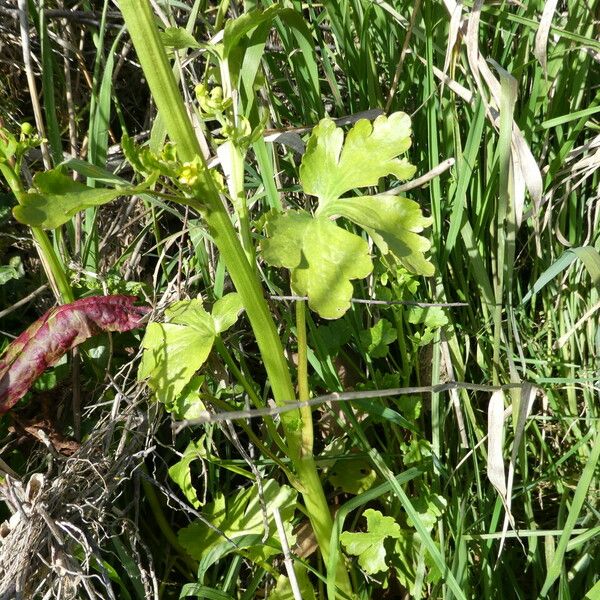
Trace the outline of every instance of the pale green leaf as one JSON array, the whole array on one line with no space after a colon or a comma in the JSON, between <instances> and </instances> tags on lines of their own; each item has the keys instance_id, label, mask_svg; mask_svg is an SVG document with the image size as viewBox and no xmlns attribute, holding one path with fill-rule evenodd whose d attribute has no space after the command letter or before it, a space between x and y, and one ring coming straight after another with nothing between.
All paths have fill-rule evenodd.
<instances>
[{"instance_id":1,"label":"pale green leaf","mask_svg":"<svg viewBox=\"0 0 600 600\"><path fill-rule=\"evenodd\" d=\"M84 209L105 204L120 196L134 194L146 188L129 186L117 189L107 188L92 188L75 181L70 177L57 170L52 170L37 174L34 178L34 189L30 193L18 195L19 204L13 208L13 213L16 219L22 223L32 226L48 229L54 229L65 223L78 212Z\"/></svg>"},{"instance_id":2,"label":"pale green leaf","mask_svg":"<svg viewBox=\"0 0 600 600\"><path fill-rule=\"evenodd\" d=\"M405 159L397 158L411 146L411 123L409 115L398 111L388 117L381 115L372 123L365 119L359 120L349 132L344 145L344 133L331 119L324 119L315 127L307 145L300 169L300 180L305 193L318 197L321 210L329 203L348 191L357 188L377 185L379 179L390 174L399 179L408 179L414 175L416 168Z\"/></svg>"},{"instance_id":3,"label":"pale green leaf","mask_svg":"<svg viewBox=\"0 0 600 600\"><path fill-rule=\"evenodd\" d=\"M214 336L207 336L188 326L169 323L152 323L148 325L142 344L144 351L138 374L140 380L146 379L149 386L155 393L158 400L166 404L172 404L187 383L206 360L212 347Z\"/></svg>"},{"instance_id":4,"label":"pale green leaf","mask_svg":"<svg viewBox=\"0 0 600 600\"><path fill-rule=\"evenodd\" d=\"M363 513L367 520L367 532L353 533L344 531L340 536L340 541L348 554L358 556L359 565L369 574L373 575L379 572L388 570L385 560L386 556L386 550L384 546L385 539L389 537L398 539L401 535L400 527L392 517L383 516L381 512L373 509L368 509Z\"/></svg>"},{"instance_id":5,"label":"pale green leaf","mask_svg":"<svg viewBox=\"0 0 600 600\"><path fill-rule=\"evenodd\" d=\"M423 256L431 247L429 240L418 234L431 225L432 219L423 216L420 206L410 199L389 195L380 195L340 199L330 203L323 212L324 216L341 215L349 219L367 231L383 254L391 253L409 270L417 274L431 276L434 271L433 265Z\"/></svg>"},{"instance_id":6,"label":"pale green leaf","mask_svg":"<svg viewBox=\"0 0 600 600\"><path fill-rule=\"evenodd\" d=\"M349 307L353 289L351 280L363 278L369 275L373 267L366 241L359 237L337 226L328 219L318 217L314 218L304 211L289 211L288 213L273 215L267 221L268 238L263 241L262 248L264 258L270 265L287 267L292 272L292 290L297 294L308 297L309 307L324 318L333 319L341 317Z\"/></svg>"},{"instance_id":7,"label":"pale green leaf","mask_svg":"<svg viewBox=\"0 0 600 600\"><path fill-rule=\"evenodd\" d=\"M433 329L437 329L448 324L448 319L442 307L428 307L412 306L407 309L408 317L408 322L414 324L422 324Z\"/></svg>"},{"instance_id":8,"label":"pale green leaf","mask_svg":"<svg viewBox=\"0 0 600 600\"><path fill-rule=\"evenodd\" d=\"M244 307L240 296L236 293L230 293L217 300L212 309L212 314L215 332L219 334L230 328L237 320Z\"/></svg>"},{"instance_id":9,"label":"pale green leaf","mask_svg":"<svg viewBox=\"0 0 600 600\"><path fill-rule=\"evenodd\" d=\"M188 500L196 509L202 505L197 496L197 492L192 483L192 478L190 466L193 462L204 457L206 453L204 449L204 435L199 440L190 442L185 450L182 458L168 469L169 476L180 488Z\"/></svg>"},{"instance_id":10,"label":"pale green leaf","mask_svg":"<svg viewBox=\"0 0 600 600\"><path fill-rule=\"evenodd\" d=\"M294 538L291 534L291 520L295 511L297 492L289 486L284 485L280 486L275 480L264 480L262 488L263 498L267 508L269 531L269 537L266 544L262 544L262 537L264 533L264 523L259 494L256 484L239 492L233 496L226 498L221 495L213 502L203 508L203 518L221 531L227 538L234 540L251 535L256 535L256 543L250 554L262 558L282 552L277 538L276 527L272 514L273 508L278 508L289 535L288 542L293 543ZM180 543L192 557L200 560L215 550L219 544L224 543L228 545L226 552L233 552L236 548L221 535L201 520L197 520L179 531L178 538Z\"/></svg>"},{"instance_id":11,"label":"pale green leaf","mask_svg":"<svg viewBox=\"0 0 600 600\"><path fill-rule=\"evenodd\" d=\"M15 255L9 259L8 265L0 265L0 285L3 285L7 282L13 279L19 279L25 276L25 272L21 257L19 255Z\"/></svg>"},{"instance_id":12,"label":"pale green leaf","mask_svg":"<svg viewBox=\"0 0 600 600\"><path fill-rule=\"evenodd\" d=\"M144 350L138 374L140 380L146 379L149 386L155 393L158 400L172 406L179 394L206 360L211 350L215 336L214 324L212 318L202 307L198 300L177 302L164 312L171 322L165 323L149 323L142 344Z\"/></svg>"},{"instance_id":13,"label":"pale green leaf","mask_svg":"<svg viewBox=\"0 0 600 600\"><path fill-rule=\"evenodd\" d=\"M407 466L431 460L432 453L431 448L431 443L424 439L413 438L408 445L402 443L401 448L403 452L403 463Z\"/></svg>"},{"instance_id":14,"label":"pale green leaf","mask_svg":"<svg viewBox=\"0 0 600 600\"><path fill-rule=\"evenodd\" d=\"M208 312L204 309L201 301L196 298L191 300L180 301L173 304L165 310L165 314L169 322L182 325L188 326L207 336L211 335L214 337L216 333L213 320Z\"/></svg>"}]
</instances>

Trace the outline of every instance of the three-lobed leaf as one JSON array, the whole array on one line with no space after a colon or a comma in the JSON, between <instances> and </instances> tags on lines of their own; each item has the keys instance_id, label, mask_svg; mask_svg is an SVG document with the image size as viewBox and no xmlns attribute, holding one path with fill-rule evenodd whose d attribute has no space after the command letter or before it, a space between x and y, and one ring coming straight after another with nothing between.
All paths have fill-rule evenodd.
<instances>
[{"instance_id":1,"label":"three-lobed leaf","mask_svg":"<svg viewBox=\"0 0 600 600\"><path fill-rule=\"evenodd\" d=\"M292 271L292 289L294 293L308 297L309 306L324 318L335 319L343 315L349 307L353 289L350 280L363 278L369 275L373 267L366 241L359 237L337 226L326 218L312 216L304 211L292 211L269 218L267 225L268 237L263 241L262 248L264 259L272 265L286 267Z\"/></svg>"},{"instance_id":2,"label":"three-lobed leaf","mask_svg":"<svg viewBox=\"0 0 600 600\"><path fill-rule=\"evenodd\" d=\"M431 243L419 234L431 224L431 219L424 217L418 204L412 200L392 195L341 197L352 189L377 185L380 178L391 175L399 179L407 179L415 173L415 167L399 156L410 147L411 123L407 114L399 112L386 117L381 115L372 123L364 119L357 122L344 139L344 132L330 119L323 119L313 131L300 167L300 181L305 193L317 197L318 203L314 216L302 211L291 211L285 214L270 214L265 221L267 238L262 245L264 260L275 266L283 266L291 270L292 290L298 294L308 296L309 306L322 317L332 319L340 317L349 309L352 292L352 280L366 277L373 271L367 243L359 236L336 225L333 220L341 216L350 220L369 234L382 253L390 254L412 272L423 275L433 275L433 265L424 257Z\"/></svg>"},{"instance_id":3,"label":"three-lobed leaf","mask_svg":"<svg viewBox=\"0 0 600 600\"><path fill-rule=\"evenodd\" d=\"M142 344L144 351L138 373L139 380L146 379L149 386L155 393L158 399L172 409L185 387L209 356L216 336L233 325L243 308L240 297L234 293L221 298L214 306L212 315L203 308L201 301L196 299L177 302L165 311L167 323L149 323Z\"/></svg>"},{"instance_id":4,"label":"three-lobed leaf","mask_svg":"<svg viewBox=\"0 0 600 600\"><path fill-rule=\"evenodd\" d=\"M396 538L401 538L401 528L392 517L383 516L381 512L373 509L368 509L363 513L367 520L367 531L358 533L344 532L340 535L340 541L348 554L358 556L358 562L365 572L371 575L388 570L385 560L386 556L386 550L383 544L387 537Z\"/></svg>"}]
</instances>

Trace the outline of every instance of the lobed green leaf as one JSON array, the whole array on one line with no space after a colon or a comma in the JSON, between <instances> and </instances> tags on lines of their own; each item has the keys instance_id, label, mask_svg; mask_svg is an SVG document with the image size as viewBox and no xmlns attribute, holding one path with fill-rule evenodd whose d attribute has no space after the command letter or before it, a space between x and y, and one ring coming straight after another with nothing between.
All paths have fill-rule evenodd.
<instances>
[{"instance_id":1,"label":"lobed green leaf","mask_svg":"<svg viewBox=\"0 0 600 600\"><path fill-rule=\"evenodd\" d=\"M367 520L367 532L353 533L344 531L340 536L340 541L348 553L359 557L358 561L360 565L369 575L388 570L385 560L386 552L384 545L385 538L399 538L401 534L400 527L392 517L383 516L381 512L373 509L368 509L363 513Z\"/></svg>"},{"instance_id":2,"label":"lobed green leaf","mask_svg":"<svg viewBox=\"0 0 600 600\"><path fill-rule=\"evenodd\" d=\"M46 229L54 229L65 223L76 214L84 209L105 204L121 196L134 194L145 189L146 185L136 187L130 186L119 188L91 188L74 180L57 169L39 173L33 178L34 189L28 193L19 195L19 204L13 208L13 213L16 219L22 223L35 227L40 227Z\"/></svg>"},{"instance_id":3,"label":"lobed green leaf","mask_svg":"<svg viewBox=\"0 0 600 600\"><path fill-rule=\"evenodd\" d=\"M403 112L396 112L388 117L381 115L372 123L365 119L359 120L349 132L344 143L343 129L337 127L331 119L323 119L313 131L300 167L300 181L305 193L315 196L319 199L319 210L323 210L328 203L340 197L346 192L353 189L377 185L380 178L391 175L403 180L412 177L417 169L404 158L397 158L411 146L411 118Z\"/></svg>"},{"instance_id":4,"label":"lobed green leaf","mask_svg":"<svg viewBox=\"0 0 600 600\"><path fill-rule=\"evenodd\" d=\"M333 202L323 211L324 216L337 214L346 217L367 231L380 250L384 254L390 253L396 258L409 270L414 273L427 276L434 275L434 266L423 256L431 247L430 241L419 234L433 222L430 217L424 217L418 204L410 199L388 195L381 195L339 199Z\"/></svg>"},{"instance_id":5,"label":"lobed green leaf","mask_svg":"<svg viewBox=\"0 0 600 600\"><path fill-rule=\"evenodd\" d=\"M337 226L329 220L321 217L314 217L303 211L291 211L284 214L277 214L268 218L266 226L269 235L262 243L263 256L268 263L290 269L292 274L292 289L295 294L308 297L309 306L323 318L334 319L341 317L349 309L353 288L350 280L363 278L369 275L373 267L366 241L359 237Z\"/></svg>"}]
</instances>

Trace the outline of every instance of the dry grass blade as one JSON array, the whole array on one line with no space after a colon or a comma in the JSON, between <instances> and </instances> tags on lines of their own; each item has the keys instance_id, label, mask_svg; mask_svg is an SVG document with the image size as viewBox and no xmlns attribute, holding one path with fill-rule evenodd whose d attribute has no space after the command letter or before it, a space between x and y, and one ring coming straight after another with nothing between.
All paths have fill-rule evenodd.
<instances>
[{"instance_id":1,"label":"dry grass blade","mask_svg":"<svg viewBox=\"0 0 600 600\"><path fill-rule=\"evenodd\" d=\"M512 504L512 494L516 463L519 449L524 432L526 423L532 410L536 395L538 389L526 382L518 393L519 395L517 421L514 427L514 437L512 450L509 465L507 481L506 500L508 508L504 521L498 554L499 557L502 552L506 538L509 522L514 526L514 520L510 511Z\"/></svg>"},{"instance_id":2,"label":"dry grass blade","mask_svg":"<svg viewBox=\"0 0 600 600\"><path fill-rule=\"evenodd\" d=\"M535 37L535 41L534 54L540 63L543 69L545 75L547 75L547 43L553 16L559 0L547 0L544 7L540 20L538 30Z\"/></svg>"},{"instance_id":3,"label":"dry grass blade","mask_svg":"<svg viewBox=\"0 0 600 600\"><path fill-rule=\"evenodd\" d=\"M487 472L488 478L499 494L505 507L507 507L506 496L507 492L505 471L503 455L504 419L504 393L501 391L495 391L491 396L488 407L488 417Z\"/></svg>"}]
</instances>

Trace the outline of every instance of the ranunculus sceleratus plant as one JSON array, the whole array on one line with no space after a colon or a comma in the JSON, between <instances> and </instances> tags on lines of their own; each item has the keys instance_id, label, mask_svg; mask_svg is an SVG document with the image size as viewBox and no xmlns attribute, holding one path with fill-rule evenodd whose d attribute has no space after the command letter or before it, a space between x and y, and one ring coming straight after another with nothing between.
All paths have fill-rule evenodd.
<instances>
[{"instance_id":1,"label":"ranunculus sceleratus plant","mask_svg":"<svg viewBox=\"0 0 600 600\"><path fill-rule=\"evenodd\" d=\"M135 147L127 137L122 141L126 157L144 181L137 187L125 185L115 188L86 188L57 171L38 175L31 194L21 194L15 217L40 229L58 227L79 210L109 201L119 195L149 191L159 178L167 192L161 196L196 209L205 222L237 291L218 300L208 313L199 300L179 301L166 310L164 322L149 324L143 341L144 353L139 373L155 394L177 418L192 418L199 405L192 400L197 374L215 344L220 343L220 334L233 325L242 310L246 313L259 348L275 402L280 405L309 398L306 355L305 301L296 302L296 331L298 339L297 390L259 277L256 260L289 270L292 294L307 298L308 307L324 319L338 319L349 309L354 280L367 278L374 268L368 238L379 251L416 274L431 275L434 269L425 255L431 244L420 233L431 223L414 201L393 195L372 195L367 191L388 175L400 181L412 177L416 169L402 156L411 145L411 121L404 112L357 122L346 135L331 119L323 119L310 133L298 178L304 194L315 199L312 210L283 210L276 206L261 219L264 236L258 248L254 244L244 189L244 163L249 146L263 133L251 87L260 67L253 61L243 62L250 35L255 45L266 39L272 19L286 20L300 40L309 35L297 12L276 5L262 12L251 12L226 23L220 43L206 47L216 68L211 70L212 78L195 89L200 117L220 121L220 137L217 141L221 172L207 166L165 50L165 39L187 39L185 32L171 31L161 38L147 0L121 0L120 7L154 99L171 141L160 153ZM310 409L302 408L282 414L279 445L291 462L290 487L269 480L262 486L267 507L280 509L291 537L291 521L298 492L301 496L326 565L329 557L332 519L313 455L313 423ZM234 502L245 507L239 516L219 517L218 527L230 538L255 532L258 546L275 532L266 532L253 487ZM180 532L179 543L207 569L210 553L222 540L198 521ZM345 565L339 560L334 578L340 597L352 597L352 587ZM194 505L195 494L174 469L171 475ZM221 200L224 195L229 199L234 219ZM213 555L221 555L236 548L232 546ZM260 561L272 554L260 552ZM209 521L211 508L203 509ZM190 452L198 451L192 442Z\"/></svg>"}]
</instances>

